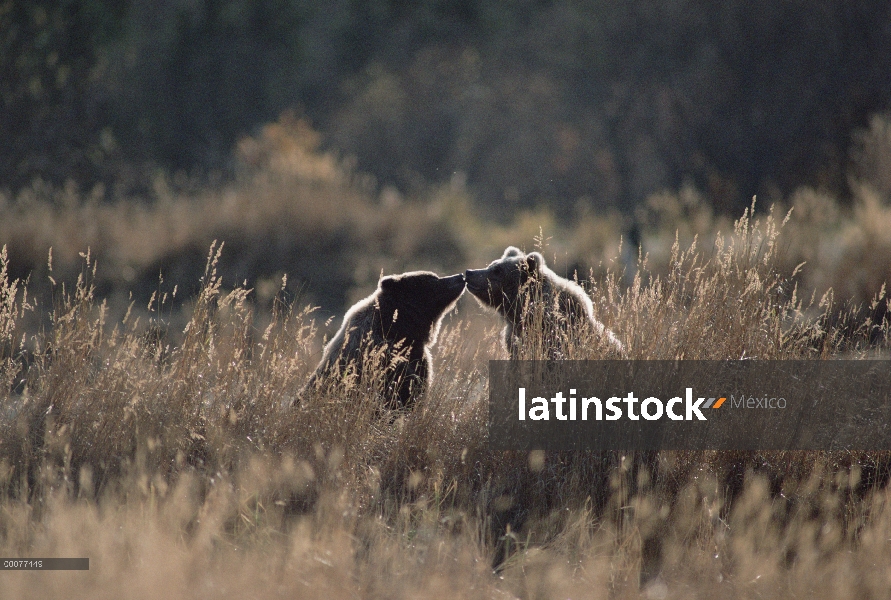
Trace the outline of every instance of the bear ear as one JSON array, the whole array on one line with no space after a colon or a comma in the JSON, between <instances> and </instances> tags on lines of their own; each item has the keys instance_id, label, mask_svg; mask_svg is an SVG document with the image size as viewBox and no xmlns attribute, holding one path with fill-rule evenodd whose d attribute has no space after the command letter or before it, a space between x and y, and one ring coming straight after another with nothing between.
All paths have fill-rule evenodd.
<instances>
[{"instance_id":1,"label":"bear ear","mask_svg":"<svg viewBox=\"0 0 891 600\"><path fill-rule=\"evenodd\" d=\"M502 258L507 258L518 257L523 256L523 252L517 248L512 246L508 246L504 252Z\"/></svg>"},{"instance_id":2,"label":"bear ear","mask_svg":"<svg viewBox=\"0 0 891 600\"><path fill-rule=\"evenodd\" d=\"M396 279L392 276L386 276L381 278L379 282L379 286L381 290L391 290L395 288Z\"/></svg>"},{"instance_id":3,"label":"bear ear","mask_svg":"<svg viewBox=\"0 0 891 600\"><path fill-rule=\"evenodd\" d=\"M542 254L537 252L533 252L526 256L526 264L529 272L532 273L538 272L541 267L545 265L545 260Z\"/></svg>"}]
</instances>

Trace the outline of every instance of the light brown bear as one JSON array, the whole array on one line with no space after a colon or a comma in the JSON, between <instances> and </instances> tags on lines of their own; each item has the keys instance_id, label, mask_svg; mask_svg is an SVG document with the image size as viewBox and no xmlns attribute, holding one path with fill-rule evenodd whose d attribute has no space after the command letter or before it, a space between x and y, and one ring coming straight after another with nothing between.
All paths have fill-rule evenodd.
<instances>
[{"instance_id":1,"label":"light brown bear","mask_svg":"<svg viewBox=\"0 0 891 600\"><path fill-rule=\"evenodd\" d=\"M431 358L429 348L435 343L443 316L452 309L466 287L462 273L442 278L431 272L418 271L382 277L374 294L358 302L347 311L340 329L325 347L321 361L299 396L350 373L357 378L361 377L368 360L377 360L385 368L384 393L386 405L391 408L410 407L413 402L426 388L431 378Z\"/></svg>"},{"instance_id":2,"label":"light brown bear","mask_svg":"<svg viewBox=\"0 0 891 600\"><path fill-rule=\"evenodd\" d=\"M624 345L615 335L594 317L592 301L578 284L559 276L547 267L544 257L538 252L527 254L512 246L506 249L502 257L483 269L465 271L468 291L483 304L495 309L507 321L503 334L503 341L512 358L540 358L559 359L568 358L567 351L572 344L582 343L594 339L604 350L603 355L614 358L626 355Z\"/></svg>"}]
</instances>

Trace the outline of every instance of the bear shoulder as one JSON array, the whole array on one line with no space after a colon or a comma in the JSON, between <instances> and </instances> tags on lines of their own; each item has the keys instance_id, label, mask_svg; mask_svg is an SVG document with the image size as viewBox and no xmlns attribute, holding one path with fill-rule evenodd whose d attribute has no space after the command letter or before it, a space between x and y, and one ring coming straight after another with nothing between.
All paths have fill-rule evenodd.
<instances>
[{"instance_id":1,"label":"bear shoulder","mask_svg":"<svg viewBox=\"0 0 891 600\"><path fill-rule=\"evenodd\" d=\"M593 303L590 297L581 285L573 280L562 277L552 270L547 264L543 256L537 252L532 252L526 258L527 268L534 272L542 288L542 297L552 302L556 295L560 310L571 313L577 316L593 320L594 316Z\"/></svg>"}]
</instances>

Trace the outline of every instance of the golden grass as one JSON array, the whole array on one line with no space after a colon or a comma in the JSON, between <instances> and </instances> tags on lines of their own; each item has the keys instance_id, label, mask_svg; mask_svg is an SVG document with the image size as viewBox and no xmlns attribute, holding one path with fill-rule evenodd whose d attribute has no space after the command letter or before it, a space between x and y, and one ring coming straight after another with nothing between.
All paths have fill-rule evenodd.
<instances>
[{"instance_id":1,"label":"golden grass","mask_svg":"<svg viewBox=\"0 0 891 600\"><path fill-rule=\"evenodd\" d=\"M89 252L82 257L81 275L71 288L59 281L51 308L37 306L7 274L6 253L0 260L0 350L3 413L0 417L0 556L86 556L92 560L90 572L4 572L2 597L525 597L873 597L889 590L889 489L879 486L889 466L885 455L666 453L648 456L493 453L486 446L487 359L504 357L497 318L467 297L447 320L434 353L434 381L414 411L381 416L373 394L360 385L330 389L287 411L286 406L314 368L323 339L312 313L276 300L270 313L258 318L252 289L225 286L217 270L220 245L211 246L199 296L183 308L188 318L181 335L168 335L171 297L156 298L153 312L112 320L93 286L98 268ZM866 355L869 329L879 324L860 322L842 332L828 321L830 302L798 297L795 272L783 268L784 215L755 217L749 212L706 248L674 242L664 265L645 261L627 289L618 270L589 281L599 317L627 344L631 358L823 358ZM52 315L43 331L30 329L29 314L45 309ZM579 348L595 347L593 340L579 340Z\"/></svg>"}]
</instances>

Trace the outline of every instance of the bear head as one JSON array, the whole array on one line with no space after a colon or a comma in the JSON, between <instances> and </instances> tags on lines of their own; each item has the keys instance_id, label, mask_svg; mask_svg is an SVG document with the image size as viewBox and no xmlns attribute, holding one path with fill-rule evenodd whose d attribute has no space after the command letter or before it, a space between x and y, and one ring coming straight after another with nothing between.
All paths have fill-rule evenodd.
<instances>
[{"instance_id":1,"label":"bear head","mask_svg":"<svg viewBox=\"0 0 891 600\"><path fill-rule=\"evenodd\" d=\"M379 282L375 302L380 313L383 326L389 337L396 339L409 339L431 344L435 343L442 317L453 308L465 289L465 279L463 274L441 277L431 272L417 271L383 277Z\"/></svg>"},{"instance_id":2,"label":"bear head","mask_svg":"<svg viewBox=\"0 0 891 600\"><path fill-rule=\"evenodd\" d=\"M538 276L542 267L546 266L544 258L539 252L527 254L510 245L501 258L492 262L484 269L465 271L467 290L481 302L501 312L512 311L517 303L522 288L529 280Z\"/></svg>"}]
</instances>

